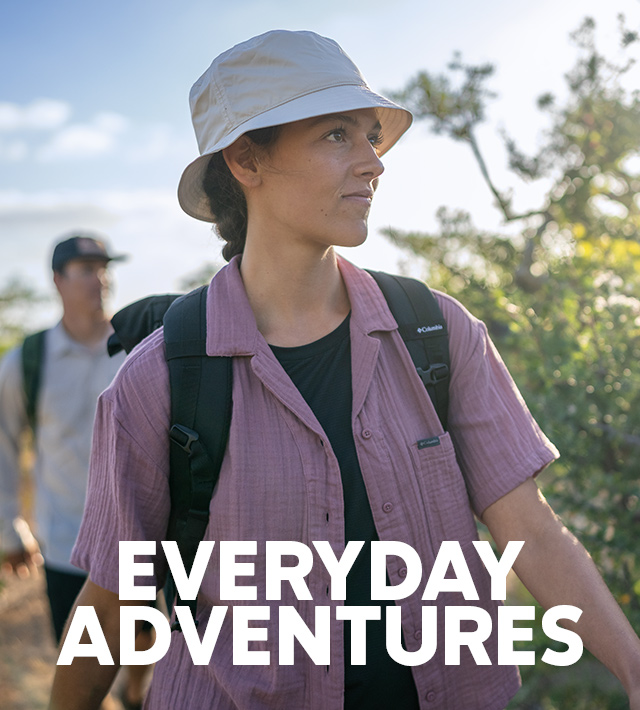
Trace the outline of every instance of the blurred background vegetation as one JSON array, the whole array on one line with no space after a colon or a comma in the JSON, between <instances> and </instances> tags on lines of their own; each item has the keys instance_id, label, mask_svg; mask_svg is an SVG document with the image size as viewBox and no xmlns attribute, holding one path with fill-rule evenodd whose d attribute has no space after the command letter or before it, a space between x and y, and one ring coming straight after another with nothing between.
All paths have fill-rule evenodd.
<instances>
[{"instance_id":1,"label":"blurred background vegetation","mask_svg":"<svg viewBox=\"0 0 640 710\"><path fill-rule=\"evenodd\" d=\"M0 288L0 359L7 350L21 342L29 327L30 315L37 304L43 301L45 297L23 281L17 278L11 280Z\"/></svg>"},{"instance_id":2,"label":"blurred background vegetation","mask_svg":"<svg viewBox=\"0 0 640 710\"><path fill-rule=\"evenodd\" d=\"M469 66L456 54L444 76L420 72L394 95L432 130L469 146L487 183L487 199L492 199L504 222L505 234L480 232L462 209L439 208L437 232L427 234L386 229L386 236L421 263L426 282L460 299L475 315L486 322L496 344L538 422L562 452L562 459L539 478L542 490L558 514L585 544L635 629L640 631L640 338L640 94L624 91L621 81L634 59L618 67L598 52L595 23L587 17L572 36L578 57L574 68L566 77L569 94L561 106L549 93L539 98L538 107L549 115L551 126L537 155L526 156L506 132L502 136L514 182L546 179L551 186L542 202L523 213L514 212L511 193L496 187L476 136L493 95L489 89L494 66ZM521 667L524 687L509 710L615 710L629 707L620 687L586 653L579 664L568 669L554 669L538 661L536 667ZM620 17L620 42L627 55L636 50L639 36ZM538 660L549 642L536 627L533 646ZM532 603L521 588L512 603Z\"/></svg>"}]
</instances>

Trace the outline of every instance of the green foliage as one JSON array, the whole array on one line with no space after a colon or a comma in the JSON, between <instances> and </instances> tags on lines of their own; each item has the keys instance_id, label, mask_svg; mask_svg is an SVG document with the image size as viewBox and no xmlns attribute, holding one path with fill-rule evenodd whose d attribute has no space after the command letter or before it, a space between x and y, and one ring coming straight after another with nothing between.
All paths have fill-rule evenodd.
<instances>
[{"instance_id":1,"label":"green foliage","mask_svg":"<svg viewBox=\"0 0 640 710\"><path fill-rule=\"evenodd\" d=\"M466 140L474 126L485 118L485 101L495 95L485 88L485 80L493 74L494 69L491 65L475 66L463 64L460 53L456 53L447 68L456 76L462 74L462 81L452 82L448 76L434 76L426 72L421 72L413 79L402 92L396 92L395 97L411 110L417 118L429 118L432 122L432 127L435 133L445 133L459 140ZM454 83L458 83L458 89L451 88Z\"/></svg>"},{"instance_id":2,"label":"green foliage","mask_svg":"<svg viewBox=\"0 0 640 710\"><path fill-rule=\"evenodd\" d=\"M455 89L451 80L422 73L398 94L422 118L429 119L436 131L469 143L506 222L517 222L521 227L518 237L478 232L467 213L441 208L438 213L439 227L432 235L386 230L388 238L424 259L426 281L457 297L485 322L536 419L562 452L562 459L540 478L543 491L557 512L589 549L611 590L636 630L640 627L640 555L637 541L640 527L640 369L640 172L633 162L640 156L640 98L623 92L619 80L626 68L613 66L595 49L595 24L587 19L573 36L580 53L574 70L567 75L569 98L561 107L550 94L539 99L540 109L550 114L553 126L545 146L534 157L525 156L507 136L504 141L513 173L526 181L550 175L550 188L540 207L521 215L512 213L509 199L491 181L473 131L484 116L484 103L491 95L483 84L491 75L491 67L480 67L474 72L457 58L452 72L464 71L465 80ZM586 655L578 665L560 672L539 662L535 668L523 667L524 689L511 706L514 710L614 709L628 706L620 688L594 668L594 661ZM533 644L538 660L548 641L536 625ZM622 24L622 46L633 47L637 37Z\"/></svg>"},{"instance_id":3,"label":"green foliage","mask_svg":"<svg viewBox=\"0 0 640 710\"><path fill-rule=\"evenodd\" d=\"M184 276L180 279L179 286L180 290L188 292L203 285L208 284L216 273L221 268L219 264L210 262L206 262L196 270Z\"/></svg>"},{"instance_id":4,"label":"green foliage","mask_svg":"<svg viewBox=\"0 0 640 710\"><path fill-rule=\"evenodd\" d=\"M25 326L29 320L28 316L30 311L35 305L43 300L43 296L39 295L35 290L17 279L13 279L0 289L0 357L9 349L19 343L25 335Z\"/></svg>"}]
</instances>

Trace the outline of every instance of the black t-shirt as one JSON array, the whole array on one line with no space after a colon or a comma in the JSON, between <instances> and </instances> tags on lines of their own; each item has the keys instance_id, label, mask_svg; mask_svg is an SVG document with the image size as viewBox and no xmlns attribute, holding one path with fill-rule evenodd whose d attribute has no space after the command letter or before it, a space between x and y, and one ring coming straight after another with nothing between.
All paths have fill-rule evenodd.
<instances>
[{"instance_id":1,"label":"black t-shirt","mask_svg":"<svg viewBox=\"0 0 640 710\"><path fill-rule=\"evenodd\" d=\"M290 348L271 346L276 357L310 407L327 436L340 467L344 497L346 542L364 540L365 544L358 556L347 578L346 605L382 605L382 618L380 622L367 621L367 665L350 665L351 632L350 623L345 621L345 709L385 710L399 708L410 710L420 708L410 668L396 663L389 656L386 650L385 606L394 602L372 601L370 590L370 542L378 539L369 502L354 443L351 421L352 406L351 356L349 330L349 315L338 328L321 339L306 345Z\"/></svg>"}]
</instances>

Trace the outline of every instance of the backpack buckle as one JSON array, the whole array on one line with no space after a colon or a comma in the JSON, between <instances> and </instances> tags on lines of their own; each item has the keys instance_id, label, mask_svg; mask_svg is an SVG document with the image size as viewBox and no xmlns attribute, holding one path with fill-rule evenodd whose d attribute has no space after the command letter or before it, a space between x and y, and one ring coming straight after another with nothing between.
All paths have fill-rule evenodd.
<instances>
[{"instance_id":1,"label":"backpack buckle","mask_svg":"<svg viewBox=\"0 0 640 710\"><path fill-rule=\"evenodd\" d=\"M429 386L435 385L448 377L449 373L449 367L444 363L435 363L426 370L419 367L416 368L419 375L424 385Z\"/></svg>"},{"instance_id":2,"label":"backpack buckle","mask_svg":"<svg viewBox=\"0 0 640 710\"><path fill-rule=\"evenodd\" d=\"M180 424L174 424L171 428L169 434L171 440L179 446L190 456L192 452L192 444L200 439L198 433Z\"/></svg>"},{"instance_id":3,"label":"backpack buckle","mask_svg":"<svg viewBox=\"0 0 640 710\"><path fill-rule=\"evenodd\" d=\"M187 608L190 608L194 623L195 628L198 628L199 624L199 620L195 618L195 600L191 603L187 603ZM175 621L171 624L170 628L173 633L173 631L184 632L178 619L176 614ZM181 605L182 607L182 602L178 599L175 606Z\"/></svg>"},{"instance_id":4,"label":"backpack buckle","mask_svg":"<svg viewBox=\"0 0 640 710\"><path fill-rule=\"evenodd\" d=\"M171 631L183 632L180 622L176 619L177 620L173 622L170 627ZM194 625L197 629L199 625L199 620L195 619L194 621Z\"/></svg>"}]
</instances>

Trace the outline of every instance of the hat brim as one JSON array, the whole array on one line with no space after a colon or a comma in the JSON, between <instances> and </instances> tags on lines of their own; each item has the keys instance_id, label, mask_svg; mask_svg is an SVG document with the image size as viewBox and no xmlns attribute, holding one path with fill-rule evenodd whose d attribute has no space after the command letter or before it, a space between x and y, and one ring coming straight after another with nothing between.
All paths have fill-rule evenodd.
<instances>
[{"instance_id":1,"label":"hat brim","mask_svg":"<svg viewBox=\"0 0 640 710\"><path fill-rule=\"evenodd\" d=\"M192 217L207 222L215 222L216 218L212 212L209 200L203 189L203 180L211 155L229 146L245 133L254 130L333 113L370 108L376 109L382 128L382 140L378 148L379 155L386 153L398 140L411 125L413 118L409 111L372 91L363 85L343 85L317 91L294 99L252 118L234 129L215 145L207 146L202 155L187 166L181 177L178 188L178 198L181 208Z\"/></svg>"},{"instance_id":2,"label":"hat brim","mask_svg":"<svg viewBox=\"0 0 640 710\"><path fill-rule=\"evenodd\" d=\"M115 261L119 262L121 261L125 261L130 257L127 255L107 255L109 256L98 254L83 254L81 255L74 256L67 260L68 261L72 260L85 261L99 261L110 262Z\"/></svg>"},{"instance_id":3,"label":"hat brim","mask_svg":"<svg viewBox=\"0 0 640 710\"><path fill-rule=\"evenodd\" d=\"M129 255L106 255L95 253L97 254L77 254L61 259L56 259L52 261L52 271L61 271L66 265L72 261L82 261L86 262L91 261L98 261L107 264L113 261L119 262L128 260Z\"/></svg>"}]
</instances>

